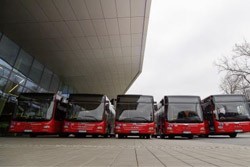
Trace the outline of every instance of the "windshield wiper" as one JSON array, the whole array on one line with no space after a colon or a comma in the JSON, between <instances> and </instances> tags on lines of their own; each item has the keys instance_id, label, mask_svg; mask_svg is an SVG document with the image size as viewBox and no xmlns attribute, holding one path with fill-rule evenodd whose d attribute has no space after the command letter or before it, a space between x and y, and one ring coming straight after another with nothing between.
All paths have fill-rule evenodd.
<instances>
[{"instance_id":1,"label":"windshield wiper","mask_svg":"<svg viewBox=\"0 0 250 167\"><path fill-rule=\"evenodd\" d=\"M130 118L119 119L122 121L123 120L131 120L138 119L142 119L146 121L151 121L143 117L132 117Z\"/></svg>"},{"instance_id":2,"label":"windshield wiper","mask_svg":"<svg viewBox=\"0 0 250 167\"><path fill-rule=\"evenodd\" d=\"M83 117L90 118L91 118L95 120L99 120L95 117L93 116L83 116L79 118L85 118Z\"/></svg>"}]
</instances>

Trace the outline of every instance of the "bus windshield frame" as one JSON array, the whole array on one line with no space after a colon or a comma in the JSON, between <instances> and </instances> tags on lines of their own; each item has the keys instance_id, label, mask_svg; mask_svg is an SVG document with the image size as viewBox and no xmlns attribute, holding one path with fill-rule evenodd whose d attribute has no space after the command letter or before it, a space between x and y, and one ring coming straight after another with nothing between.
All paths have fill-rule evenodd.
<instances>
[{"instance_id":1,"label":"bus windshield frame","mask_svg":"<svg viewBox=\"0 0 250 167\"><path fill-rule=\"evenodd\" d=\"M247 103L238 101L239 102L220 102L215 103L215 111L216 119L223 122L227 122L242 121L250 121L250 117L249 108Z\"/></svg>"},{"instance_id":2,"label":"bus windshield frame","mask_svg":"<svg viewBox=\"0 0 250 167\"><path fill-rule=\"evenodd\" d=\"M217 121L226 122L245 121L250 121L250 115L249 106L246 100L243 95L223 95L221 96L214 96L213 100L214 100L215 108L214 113Z\"/></svg>"},{"instance_id":3,"label":"bus windshield frame","mask_svg":"<svg viewBox=\"0 0 250 167\"><path fill-rule=\"evenodd\" d=\"M18 103L13 116L13 120L16 121L33 122L48 121L52 119L54 111L55 101L53 100L54 96L54 94L35 94L29 93L31 94L20 94L20 96L18 98Z\"/></svg>"},{"instance_id":4,"label":"bus windshield frame","mask_svg":"<svg viewBox=\"0 0 250 167\"><path fill-rule=\"evenodd\" d=\"M65 120L73 122L99 122L103 121L104 118L105 104L104 96L90 96L82 95L77 95L77 98L70 97L69 101L68 112L65 118Z\"/></svg>"},{"instance_id":5,"label":"bus windshield frame","mask_svg":"<svg viewBox=\"0 0 250 167\"><path fill-rule=\"evenodd\" d=\"M153 122L154 109L154 105L153 98L150 96L123 96L126 98L120 97L118 97L118 100L116 106L116 121L128 122L135 123L135 122L144 123Z\"/></svg>"},{"instance_id":6,"label":"bus windshield frame","mask_svg":"<svg viewBox=\"0 0 250 167\"><path fill-rule=\"evenodd\" d=\"M168 102L165 107L166 107L166 120L171 123L202 123L203 121L203 116L201 104L199 99L194 97L175 97L173 98L168 98Z\"/></svg>"}]
</instances>

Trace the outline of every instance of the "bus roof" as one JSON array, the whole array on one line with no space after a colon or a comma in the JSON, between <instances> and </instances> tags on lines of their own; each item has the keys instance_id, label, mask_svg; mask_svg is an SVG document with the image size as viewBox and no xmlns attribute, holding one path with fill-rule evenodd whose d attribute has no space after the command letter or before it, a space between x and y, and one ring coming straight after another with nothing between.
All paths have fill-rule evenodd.
<instances>
[{"instance_id":1,"label":"bus roof","mask_svg":"<svg viewBox=\"0 0 250 167\"><path fill-rule=\"evenodd\" d=\"M38 100L50 100L50 102L53 98L55 94L53 93L20 93L17 99L19 100L17 101L23 101Z\"/></svg>"},{"instance_id":2,"label":"bus roof","mask_svg":"<svg viewBox=\"0 0 250 167\"><path fill-rule=\"evenodd\" d=\"M169 96L164 96L164 97L168 103L174 102L179 103L183 103L181 102L187 103L200 102L201 100L199 96L185 95L171 95Z\"/></svg>"},{"instance_id":3,"label":"bus roof","mask_svg":"<svg viewBox=\"0 0 250 167\"><path fill-rule=\"evenodd\" d=\"M70 94L69 97L69 101L90 101L88 102L94 101L98 101L98 102L102 101L103 98L102 97L106 96L102 94Z\"/></svg>"},{"instance_id":4,"label":"bus roof","mask_svg":"<svg viewBox=\"0 0 250 167\"><path fill-rule=\"evenodd\" d=\"M138 95L131 94L127 95L117 95L117 102L147 102L154 103L153 96L147 95Z\"/></svg>"},{"instance_id":5,"label":"bus roof","mask_svg":"<svg viewBox=\"0 0 250 167\"><path fill-rule=\"evenodd\" d=\"M245 95L241 94L223 94L219 95L212 95L207 98L211 97L215 102L227 102L242 101L246 101L246 99Z\"/></svg>"}]
</instances>

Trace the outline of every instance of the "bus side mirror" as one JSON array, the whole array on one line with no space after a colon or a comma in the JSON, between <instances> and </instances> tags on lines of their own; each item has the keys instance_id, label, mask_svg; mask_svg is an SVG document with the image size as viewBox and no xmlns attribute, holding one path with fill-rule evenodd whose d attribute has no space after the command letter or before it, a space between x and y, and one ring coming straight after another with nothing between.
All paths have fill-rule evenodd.
<instances>
[{"instance_id":1,"label":"bus side mirror","mask_svg":"<svg viewBox=\"0 0 250 167\"><path fill-rule=\"evenodd\" d=\"M109 111L109 103L105 103L105 110Z\"/></svg>"}]
</instances>

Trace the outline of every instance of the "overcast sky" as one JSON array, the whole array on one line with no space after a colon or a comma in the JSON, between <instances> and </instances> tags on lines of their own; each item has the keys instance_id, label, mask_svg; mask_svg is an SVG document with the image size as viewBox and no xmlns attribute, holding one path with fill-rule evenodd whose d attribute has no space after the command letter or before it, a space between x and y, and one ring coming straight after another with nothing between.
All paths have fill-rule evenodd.
<instances>
[{"instance_id":1,"label":"overcast sky","mask_svg":"<svg viewBox=\"0 0 250 167\"><path fill-rule=\"evenodd\" d=\"M142 73L130 88L126 94L144 94L153 95L158 102L164 95L198 95L204 98L212 94L217 94L221 93L219 86L222 74L218 74L218 70L214 65L214 61L223 56L230 54L235 43L240 43L244 40L250 41L250 1L248 0L152 0L147 36L143 67Z\"/></svg>"}]
</instances>

